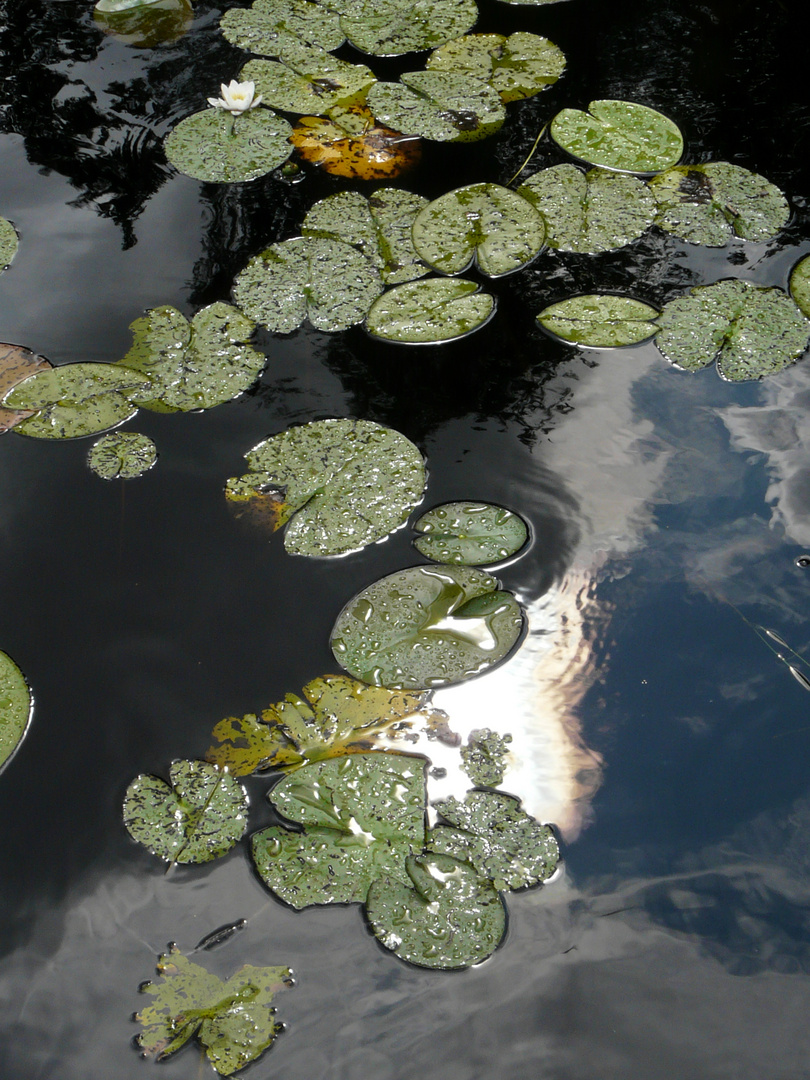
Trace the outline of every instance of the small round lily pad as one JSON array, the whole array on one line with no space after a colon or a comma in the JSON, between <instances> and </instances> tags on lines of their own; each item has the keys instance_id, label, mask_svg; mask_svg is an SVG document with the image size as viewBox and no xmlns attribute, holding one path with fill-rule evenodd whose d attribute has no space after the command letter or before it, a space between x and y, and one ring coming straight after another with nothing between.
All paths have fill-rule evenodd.
<instances>
[{"instance_id":1,"label":"small round lily pad","mask_svg":"<svg viewBox=\"0 0 810 1080\"><path fill-rule=\"evenodd\" d=\"M218 183L232 183L250 181L262 176L284 163L293 151L289 140L292 130L287 121L260 105L235 117L225 110L210 108L191 115L180 122L167 136L164 145L167 158L180 172L199 180Z\"/></svg>"},{"instance_id":2,"label":"small round lily pad","mask_svg":"<svg viewBox=\"0 0 810 1080\"><path fill-rule=\"evenodd\" d=\"M675 165L683 154L683 137L677 125L662 113L641 104L613 99L591 101L587 111L566 108L558 113L551 122L550 133L555 142L570 155L590 164L617 171L641 174L654 174Z\"/></svg>"},{"instance_id":3,"label":"small round lily pad","mask_svg":"<svg viewBox=\"0 0 810 1080\"><path fill-rule=\"evenodd\" d=\"M153 467L157 459L157 451L154 442L145 435L132 432L118 432L105 435L92 446L88 454L88 464L91 470L103 479L121 478L125 479L138 477Z\"/></svg>"},{"instance_id":4,"label":"small round lily pad","mask_svg":"<svg viewBox=\"0 0 810 1080\"><path fill-rule=\"evenodd\" d=\"M789 285L790 293L798 307L806 317L810 318L810 256L806 256L792 268Z\"/></svg>"},{"instance_id":5,"label":"small round lily pad","mask_svg":"<svg viewBox=\"0 0 810 1080\"><path fill-rule=\"evenodd\" d=\"M19 242L19 238L13 225L6 219L0 216L0 272L6 268L12 260L17 250Z\"/></svg>"},{"instance_id":6,"label":"small round lily pad","mask_svg":"<svg viewBox=\"0 0 810 1080\"><path fill-rule=\"evenodd\" d=\"M629 297L606 294L588 294L571 298L549 306L538 314L537 320L544 330L565 341L582 347L601 348L612 348L638 344L654 336L658 329L656 320L660 314L658 310L647 304Z\"/></svg>"},{"instance_id":7,"label":"small round lily pad","mask_svg":"<svg viewBox=\"0 0 810 1080\"><path fill-rule=\"evenodd\" d=\"M430 510L417 520L413 529L421 534L414 542L414 546L425 556L436 562L459 565L481 565L498 563L519 551L527 543L528 531L523 519L511 511L493 504L463 501L443 504Z\"/></svg>"},{"instance_id":8,"label":"small round lily pad","mask_svg":"<svg viewBox=\"0 0 810 1080\"><path fill-rule=\"evenodd\" d=\"M477 283L461 278L429 278L400 285L380 296L370 308L365 324L367 332L374 337L405 344L435 344L449 342L466 336L485 325L494 316L496 301L492 295L481 291Z\"/></svg>"},{"instance_id":9,"label":"small round lily pad","mask_svg":"<svg viewBox=\"0 0 810 1080\"><path fill-rule=\"evenodd\" d=\"M500 34L469 34L448 42L433 52L426 62L427 69L461 72L488 82L498 93L505 103L530 97L553 85L561 76L565 67L565 57L561 50L546 38L530 33L518 32L507 37Z\"/></svg>"},{"instance_id":10,"label":"small round lily pad","mask_svg":"<svg viewBox=\"0 0 810 1080\"><path fill-rule=\"evenodd\" d=\"M26 732L32 715L32 697L24 676L12 659L4 652L0 651L0 770L16 751Z\"/></svg>"}]
</instances>

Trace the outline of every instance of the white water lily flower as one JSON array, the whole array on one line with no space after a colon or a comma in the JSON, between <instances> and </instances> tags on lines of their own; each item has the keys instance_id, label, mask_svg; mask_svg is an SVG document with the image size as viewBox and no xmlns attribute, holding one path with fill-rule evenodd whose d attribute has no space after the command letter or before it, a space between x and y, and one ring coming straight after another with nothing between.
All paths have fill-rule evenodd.
<instances>
[{"instance_id":1,"label":"white water lily flower","mask_svg":"<svg viewBox=\"0 0 810 1080\"><path fill-rule=\"evenodd\" d=\"M234 117L259 105L262 100L262 94L254 97L255 85L252 81L240 83L232 79L229 85L221 84L221 97L217 99L213 98L208 98L209 105L229 111Z\"/></svg>"}]
</instances>

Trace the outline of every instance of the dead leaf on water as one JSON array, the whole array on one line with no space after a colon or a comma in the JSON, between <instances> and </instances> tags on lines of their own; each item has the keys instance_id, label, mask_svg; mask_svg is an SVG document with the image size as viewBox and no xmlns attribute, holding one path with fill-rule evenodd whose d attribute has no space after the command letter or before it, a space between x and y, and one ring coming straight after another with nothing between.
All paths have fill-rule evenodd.
<instances>
[{"instance_id":1,"label":"dead leaf on water","mask_svg":"<svg viewBox=\"0 0 810 1080\"><path fill-rule=\"evenodd\" d=\"M22 346L0 342L0 403L11 388L35 373L52 366L47 359ZM6 432L19 422L32 415L33 410L14 410L0 406L0 434Z\"/></svg>"}]
</instances>

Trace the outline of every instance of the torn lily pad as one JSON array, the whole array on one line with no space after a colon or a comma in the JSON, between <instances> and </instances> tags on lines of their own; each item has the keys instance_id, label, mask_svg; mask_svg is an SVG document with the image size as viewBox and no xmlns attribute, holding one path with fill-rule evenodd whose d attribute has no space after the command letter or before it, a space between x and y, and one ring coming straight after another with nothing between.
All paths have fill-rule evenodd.
<instances>
[{"instance_id":1,"label":"torn lily pad","mask_svg":"<svg viewBox=\"0 0 810 1080\"><path fill-rule=\"evenodd\" d=\"M764 241L776 235L789 221L790 209L783 193L765 178L739 166L725 162L674 167L653 178L649 185L657 204L656 225L685 241L710 246L723 246L734 236L753 241Z\"/></svg>"},{"instance_id":2,"label":"torn lily pad","mask_svg":"<svg viewBox=\"0 0 810 1080\"><path fill-rule=\"evenodd\" d=\"M272 1002L277 993L293 985L291 969L284 967L260 967L245 965L227 980L223 980L187 958L175 945L170 945L170 951L158 957L157 970L162 980L158 983L146 982L139 989L153 1000L133 1017L143 1027L135 1041L143 1056L162 1061L177 1051L195 1035L204 1048L209 1062L220 1075L229 1076L254 1061L272 1044L283 1027L275 1019L276 1009Z\"/></svg>"},{"instance_id":3,"label":"torn lily pad","mask_svg":"<svg viewBox=\"0 0 810 1080\"><path fill-rule=\"evenodd\" d=\"M302 42L295 45L287 44L281 51L281 60L252 60L241 70L240 80L254 82L257 92L261 93L264 104L282 111L300 114L322 115L335 106L367 89L376 80L373 72L364 65L351 64L338 59L328 52Z\"/></svg>"},{"instance_id":4,"label":"torn lily pad","mask_svg":"<svg viewBox=\"0 0 810 1080\"><path fill-rule=\"evenodd\" d=\"M637 240L654 222L656 210L656 202L645 182L632 175L593 169L585 173L572 164L561 164L536 172L518 190L518 194L527 200L541 214L546 226L546 245L557 250L592 254L619 248Z\"/></svg>"},{"instance_id":5,"label":"torn lily pad","mask_svg":"<svg viewBox=\"0 0 810 1080\"><path fill-rule=\"evenodd\" d=\"M683 154L683 137L676 124L658 111L637 103L611 99L591 101L588 112L567 108L558 113L551 122L550 133L555 142L565 151L574 157L593 165L621 172L644 174L658 173L676 164Z\"/></svg>"},{"instance_id":6,"label":"torn lily pad","mask_svg":"<svg viewBox=\"0 0 810 1080\"><path fill-rule=\"evenodd\" d=\"M429 834L428 843L431 849L470 863L482 876L490 879L498 890L523 888L544 882L555 872L560 858L559 845L551 827L539 823L522 809L519 800L502 792L490 791L471 791L462 803L453 797L435 804L436 811L455 828L438 826Z\"/></svg>"},{"instance_id":7,"label":"torn lily pad","mask_svg":"<svg viewBox=\"0 0 810 1080\"><path fill-rule=\"evenodd\" d=\"M171 863L197 863L209 861L227 853L243 835L247 824L247 795L239 783L225 770L204 761L175 760L170 767L170 783L153 775L141 774L132 781L127 790L124 802L124 824L133 839L147 847L152 853Z\"/></svg>"},{"instance_id":8,"label":"torn lily pad","mask_svg":"<svg viewBox=\"0 0 810 1080\"><path fill-rule=\"evenodd\" d=\"M661 315L655 343L666 359L681 369L695 371L707 366L716 360L719 374L730 382L759 379L775 373L797 360L806 350L810 336L810 320L804 317L786 293L780 289L757 286L746 281L733 279L698 287L666 304Z\"/></svg>"},{"instance_id":9,"label":"torn lily pad","mask_svg":"<svg viewBox=\"0 0 810 1080\"><path fill-rule=\"evenodd\" d=\"M383 287L379 272L362 254L349 244L335 240L301 237L274 244L253 258L236 279L233 292L237 305L253 319L275 332L292 333L307 319L317 329L329 332L341 331L362 321Z\"/></svg>"},{"instance_id":10,"label":"torn lily pad","mask_svg":"<svg viewBox=\"0 0 810 1080\"><path fill-rule=\"evenodd\" d=\"M563 73L566 61L563 52L546 38L530 33L518 32L507 37L500 34L469 34L448 42L433 52L426 62L426 69L463 73L483 80L495 89L504 103L531 97L555 83Z\"/></svg>"},{"instance_id":11,"label":"torn lily pad","mask_svg":"<svg viewBox=\"0 0 810 1080\"><path fill-rule=\"evenodd\" d=\"M340 240L355 247L376 267L387 284L395 284L420 278L430 271L421 261L411 240L411 228L414 218L428 203L427 198L395 188L380 188L368 198L355 191L338 192L314 204L305 217L301 233L306 236Z\"/></svg>"},{"instance_id":12,"label":"torn lily pad","mask_svg":"<svg viewBox=\"0 0 810 1080\"><path fill-rule=\"evenodd\" d=\"M139 372L109 364L81 362L38 371L12 388L3 398L2 406L16 410L31 410L35 414L15 425L18 432L37 438L76 438L97 434L122 423L135 414L137 407L131 400L132 395L150 385L149 379Z\"/></svg>"},{"instance_id":13,"label":"torn lily pad","mask_svg":"<svg viewBox=\"0 0 810 1080\"><path fill-rule=\"evenodd\" d=\"M363 52L377 56L398 56L410 52L432 49L465 33L473 27L478 17L476 0L355 0L341 5L341 26L351 44Z\"/></svg>"},{"instance_id":14,"label":"torn lily pad","mask_svg":"<svg viewBox=\"0 0 810 1080\"><path fill-rule=\"evenodd\" d=\"M49 361L43 357L24 347L6 343L0 343L0 403L11 389L35 373L52 367ZM0 435L33 414L31 410L16 410L0 405Z\"/></svg>"},{"instance_id":15,"label":"torn lily pad","mask_svg":"<svg viewBox=\"0 0 810 1080\"><path fill-rule=\"evenodd\" d=\"M513 650L522 632L525 617L513 594L500 590L496 579L480 570L443 565L413 567L384 577L356 595L339 614L331 635L331 648L336 659L351 675L373 685L404 689L428 689L464 681L499 663Z\"/></svg>"},{"instance_id":16,"label":"torn lily pad","mask_svg":"<svg viewBox=\"0 0 810 1080\"><path fill-rule=\"evenodd\" d=\"M407 859L408 883L389 877L374 882L369 890L366 911L372 930L382 945L407 962L432 969L461 969L477 964L493 953L503 939L506 923L505 907L499 894L491 882L483 878L468 864L444 854L428 854Z\"/></svg>"},{"instance_id":17,"label":"torn lily pad","mask_svg":"<svg viewBox=\"0 0 810 1080\"><path fill-rule=\"evenodd\" d=\"M438 71L415 71L402 74L399 82L376 82L368 92L368 105L378 121L407 135L414 135L435 141L470 142L486 138L501 127L505 118L504 106L497 92L483 80L454 72Z\"/></svg>"},{"instance_id":18,"label":"torn lily pad","mask_svg":"<svg viewBox=\"0 0 810 1080\"><path fill-rule=\"evenodd\" d=\"M16 253L19 243L19 239L16 230L10 221L0 216L0 272L7 268Z\"/></svg>"},{"instance_id":19,"label":"torn lily pad","mask_svg":"<svg viewBox=\"0 0 810 1080\"><path fill-rule=\"evenodd\" d=\"M436 562L460 565L481 565L498 563L519 551L527 542L529 530L520 516L502 507L493 504L464 501L443 504L428 511L415 524L413 529L420 534L413 545L424 555Z\"/></svg>"},{"instance_id":20,"label":"torn lily pad","mask_svg":"<svg viewBox=\"0 0 810 1080\"><path fill-rule=\"evenodd\" d=\"M588 294L571 298L549 306L539 313L537 320L544 330L569 343L592 348L612 348L638 344L654 336L659 328L656 322L660 312L649 305L629 297L606 294Z\"/></svg>"},{"instance_id":21,"label":"torn lily pad","mask_svg":"<svg viewBox=\"0 0 810 1080\"><path fill-rule=\"evenodd\" d=\"M482 291L476 283L462 278L431 278L403 284L386 292L376 300L369 311L365 325L369 334L382 339L405 344L435 344L449 342L466 336L484 326L494 315L496 304L494 296Z\"/></svg>"},{"instance_id":22,"label":"torn lily pad","mask_svg":"<svg viewBox=\"0 0 810 1080\"><path fill-rule=\"evenodd\" d=\"M88 464L91 470L103 479L128 479L138 477L153 467L157 459L157 452L154 442L145 435L132 432L121 432L105 435L92 446L88 454Z\"/></svg>"},{"instance_id":23,"label":"torn lily pad","mask_svg":"<svg viewBox=\"0 0 810 1080\"><path fill-rule=\"evenodd\" d=\"M425 482L424 460L418 449L405 437L391 429L369 421L340 419L312 422L264 440L246 455L250 472L227 482L226 495L232 502L249 504L270 497L274 504L274 529L286 524L285 547L289 553L316 556L336 555L356 550L383 538L405 521L422 496Z\"/></svg>"},{"instance_id":24,"label":"torn lily pad","mask_svg":"<svg viewBox=\"0 0 810 1080\"><path fill-rule=\"evenodd\" d=\"M330 51L339 48L346 40L337 14L319 3L313 3L308 0L255 0L249 9L232 8L224 13L220 21L223 36L232 44L246 51L269 57L278 57L285 47L302 42Z\"/></svg>"},{"instance_id":25,"label":"torn lily pad","mask_svg":"<svg viewBox=\"0 0 810 1080\"><path fill-rule=\"evenodd\" d=\"M251 181L266 174L284 163L293 152L289 140L292 130L286 120L262 106L244 112L236 118L224 109L209 108L185 118L167 136L164 145L167 158L182 173L198 180L217 183L234 183Z\"/></svg>"},{"instance_id":26,"label":"torn lily pad","mask_svg":"<svg viewBox=\"0 0 810 1080\"><path fill-rule=\"evenodd\" d=\"M805 316L810 318L810 256L806 256L796 264L791 272L789 284L790 293L794 301Z\"/></svg>"},{"instance_id":27,"label":"torn lily pad","mask_svg":"<svg viewBox=\"0 0 810 1080\"><path fill-rule=\"evenodd\" d=\"M309 764L284 779L269 793L270 802L288 819L306 827L303 832L293 832L282 827L270 827L252 837L252 856L261 878L275 894L297 909L313 904L363 902L373 881L385 874L397 880L405 880L405 861L412 852L422 850L425 837L425 760L397 754L373 753Z\"/></svg>"},{"instance_id":28,"label":"torn lily pad","mask_svg":"<svg viewBox=\"0 0 810 1080\"><path fill-rule=\"evenodd\" d=\"M456 189L432 201L415 218L412 228L413 243L420 257L430 266L441 273L451 275L463 272L474 263L481 272L490 277L498 277L517 271L534 259L544 246L545 228L541 215L521 196L507 188L491 183L479 183Z\"/></svg>"},{"instance_id":29,"label":"torn lily pad","mask_svg":"<svg viewBox=\"0 0 810 1080\"><path fill-rule=\"evenodd\" d=\"M17 750L28 728L32 716L33 704L32 697L26 679L14 661L4 652L0 651L0 768L1 770Z\"/></svg>"},{"instance_id":30,"label":"torn lily pad","mask_svg":"<svg viewBox=\"0 0 810 1080\"><path fill-rule=\"evenodd\" d=\"M487 728L471 730L466 746L461 747L462 769L478 787L496 787L502 782L506 769L508 747L513 737L509 734L502 736Z\"/></svg>"}]
</instances>

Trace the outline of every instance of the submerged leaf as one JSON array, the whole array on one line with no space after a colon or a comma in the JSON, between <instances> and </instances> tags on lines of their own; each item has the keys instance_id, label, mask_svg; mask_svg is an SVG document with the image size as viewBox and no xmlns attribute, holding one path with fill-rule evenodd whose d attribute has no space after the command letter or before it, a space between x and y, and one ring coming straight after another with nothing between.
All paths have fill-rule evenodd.
<instances>
[{"instance_id":1,"label":"submerged leaf","mask_svg":"<svg viewBox=\"0 0 810 1080\"><path fill-rule=\"evenodd\" d=\"M12 223L0 215L0 272L7 268L16 253L19 243L19 239L16 231Z\"/></svg>"},{"instance_id":2,"label":"submerged leaf","mask_svg":"<svg viewBox=\"0 0 810 1080\"><path fill-rule=\"evenodd\" d=\"M502 507L491 504L472 502L452 502L435 507L426 513L415 523L414 530L421 534L413 543L419 552L436 562L448 564L477 565L496 563L512 555L524 546L528 538L526 523L516 514Z\"/></svg>"},{"instance_id":3,"label":"submerged leaf","mask_svg":"<svg viewBox=\"0 0 810 1080\"><path fill-rule=\"evenodd\" d=\"M480 787L495 787L502 782L506 768L506 759L508 755L508 746L512 741L512 736L508 734L501 736L487 728L470 731L467 745L461 748L462 768L473 782Z\"/></svg>"},{"instance_id":4,"label":"submerged leaf","mask_svg":"<svg viewBox=\"0 0 810 1080\"><path fill-rule=\"evenodd\" d=\"M215 765L200 761L177 760L171 764L169 783L154 775L140 774L128 787L124 803L124 823L131 836L154 854L169 862L186 863L206 862L225 854L243 835L247 822L247 796L240 784L224 770Z\"/></svg>"},{"instance_id":5,"label":"submerged leaf","mask_svg":"<svg viewBox=\"0 0 810 1080\"><path fill-rule=\"evenodd\" d=\"M622 172L646 174L656 173L675 165L683 153L683 138L677 125L662 113L641 104L613 99L591 101L588 112L567 108L558 113L551 122L550 133L555 142L569 154L590 164Z\"/></svg>"},{"instance_id":6,"label":"submerged leaf","mask_svg":"<svg viewBox=\"0 0 810 1080\"><path fill-rule=\"evenodd\" d=\"M133 47L150 48L177 40L192 26L194 15L190 0L98 0L93 15L95 24L117 41Z\"/></svg>"},{"instance_id":7,"label":"submerged leaf","mask_svg":"<svg viewBox=\"0 0 810 1080\"><path fill-rule=\"evenodd\" d=\"M24 736L31 718L33 705L31 694L24 676L12 659L4 652L0 651L0 770L16 751Z\"/></svg>"},{"instance_id":8,"label":"submerged leaf","mask_svg":"<svg viewBox=\"0 0 810 1080\"><path fill-rule=\"evenodd\" d=\"M36 372L52 368L49 361L43 357L24 347L6 343L0 343L0 403L10 390ZM16 410L0 405L0 434L4 433L32 414L33 410Z\"/></svg>"},{"instance_id":9,"label":"submerged leaf","mask_svg":"<svg viewBox=\"0 0 810 1080\"><path fill-rule=\"evenodd\" d=\"M463 681L484 671L505 658L517 643L523 628L523 611L512 594L499 589L496 579L480 570L442 565L414 567L391 574L358 593L340 612L331 635L332 652L340 664L354 676L373 685L410 689L428 689Z\"/></svg>"},{"instance_id":10,"label":"submerged leaf","mask_svg":"<svg viewBox=\"0 0 810 1080\"><path fill-rule=\"evenodd\" d=\"M801 311L806 317L810 318L810 256L806 256L792 268L789 285L791 296Z\"/></svg>"},{"instance_id":11,"label":"submerged leaf","mask_svg":"<svg viewBox=\"0 0 810 1080\"><path fill-rule=\"evenodd\" d=\"M658 329L655 321L660 313L654 308L633 298L606 294L591 294L574 297L549 306L539 313L537 320L544 329L565 341L584 347L611 348L637 344L652 337Z\"/></svg>"},{"instance_id":12,"label":"submerged leaf","mask_svg":"<svg viewBox=\"0 0 810 1080\"><path fill-rule=\"evenodd\" d=\"M421 498L425 481L424 461L416 446L396 431L369 421L341 419L318 421L296 427L261 442L246 455L250 471L245 476L228 480L225 495L234 502L249 502L271 491L284 496L276 505L275 529L289 522L285 535L285 548L289 553L316 556L335 555L358 549L383 538L403 522Z\"/></svg>"},{"instance_id":13,"label":"submerged leaf","mask_svg":"<svg viewBox=\"0 0 810 1080\"><path fill-rule=\"evenodd\" d=\"M475 0L355 0L341 5L341 26L351 44L363 52L378 56L398 56L410 52L434 48L470 30L477 20L478 12Z\"/></svg>"},{"instance_id":14,"label":"submerged leaf","mask_svg":"<svg viewBox=\"0 0 810 1080\"><path fill-rule=\"evenodd\" d=\"M229 42L247 51L270 57L277 57L286 46L300 41L330 51L338 48L345 42L345 35L340 27L339 16L319 3L313 3L308 0L255 0L250 9L233 8L225 12L220 20L223 35Z\"/></svg>"},{"instance_id":15,"label":"submerged leaf","mask_svg":"<svg viewBox=\"0 0 810 1080\"><path fill-rule=\"evenodd\" d=\"M482 291L474 282L460 278L430 278L423 280L406 283L390 290L377 299L370 309L365 323L368 334L382 339L407 344L428 344L443 343L467 336L487 323L494 314L496 305L494 297Z\"/></svg>"},{"instance_id":16,"label":"submerged leaf","mask_svg":"<svg viewBox=\"0 0 810 1080\"><path fill-rule=\"evenodd\" d=\"M460 72L473 77L482 79L495 89L505 103L530 97L553 85L561 76L565 67L565 56L559 48L547 39L531 33L518 32L507 37L500 34L469 34L449 42L433 52L426 62L427 69Z\"/></svg>"},{"instance_id":17,"label":"submerged leaf","mask_svg":"<svg viewBox=\"0 0 810 1080\"><path fill-rule=\"evenodd\" d=\"M209 108L185 118L167 136L164 145L167 158L180 172L199 180L218 183L233 183L251 181L266 174L284 163L293 151L289 141L292 130L288 122L266 108L258 107L234 117L225 110Z\"/></svg>"},{"instance_id":18,"label":"submerged leaf","mask_svg":"<svg viewBox=\"0 0 810 1080\"><path fill-rule=\"evenodd\" d=\"M138 433L125 432L105 435L93 445L88 454L88 464L91 470L103 479L121 478L126 479L138 477L153 467L157 459L157 451L154 442L146 436Z\"/></svg>"},{"instance_id":19,"label":"submerged leaf","mask_svg":"<svg viewBox=\"0 0 810 1080\"><path fill-rule=\"evenodd\" d=\"M368 104L377 120L399 131L435 141L470 142L485 138L499 129L505 118L505 111L498 93L483 80L454 72L436 71L415 71L402 74L399 83L377 82L368 92Z\"/></svg>"},{"instance_id":20,"label":"submerged leaf","mask_svg":"<svg viewBox=\"0 0 810 1080\"><path fill-rule=\"evenodd\" d=\"M251 60L241 71L239 80L255 82L256 93L262 94L263 103L281 111L302 114L323 115L331 108L367 89L376 80L373 72L367 66L351 64L338 59L323 49L309 46L302 42L293 46L289 44L282 49L280 61L264 60Z\"/></svg>"}]
</instances>

